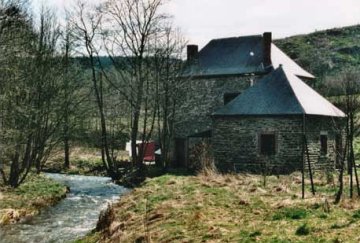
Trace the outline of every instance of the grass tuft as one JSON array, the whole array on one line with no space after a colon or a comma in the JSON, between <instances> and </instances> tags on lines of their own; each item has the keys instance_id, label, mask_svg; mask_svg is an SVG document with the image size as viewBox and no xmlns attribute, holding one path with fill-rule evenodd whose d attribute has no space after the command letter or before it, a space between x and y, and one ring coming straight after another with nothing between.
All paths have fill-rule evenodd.
<instances>
[{"instance_id":1,"label":"grass tuft","mask_svg":"<svg viewBox=\"0 0 360 243\"><path fill-rule=\"evenodd\" d=\"M297 220L306 218L308 215L308 213L306 209L300 208L284 208L282 209L281 209L273 215L272 219L275 220L285 220L283 219Z\"/></svg>"},{"instance_id":2,"label":"grass tuft","mask_svg":"<svg viewBox=\"0 0 360 243\"><path fill-rule=\"evenodd\" d=\"M352 217L355 219L360 219L360 210L356 210L353 214Z\"/></svg>"},{"instance_id":3,"label":"grass tuft","mask_svg":"<svg viewBox=\"0 0 360 243\"><path fill-rule=\"evenodd\" d=\"M304 224L303 224L297 228L296 232L295 233L296 235L301 236L309 235L310 233L310 229L305 222Z\"/></svg>"}]
</instances>

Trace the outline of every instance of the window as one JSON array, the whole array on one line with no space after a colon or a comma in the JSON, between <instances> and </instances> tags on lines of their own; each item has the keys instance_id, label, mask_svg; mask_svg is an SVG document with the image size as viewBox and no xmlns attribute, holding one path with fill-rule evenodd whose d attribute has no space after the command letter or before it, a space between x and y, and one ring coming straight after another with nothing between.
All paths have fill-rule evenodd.
<instances>
[{"instance_id":1,"label":"window","mask_svg":"<svg viewBox=\"0 0 360 243\"><path fill-rule=\"evenodd\" d=\"M228 103L237 97L240 93L225 93L224 96L224 105L228 104Z\"/></svg>"},{"instance_id":2,"label":"window","mask_svg":"<svg viewBox=\"0 0 360 243\"><path fill-rule=\"evenodd\" d=\"M276 151L276 138L275 134L261 134L260 137L260 154L269 156L271 155L275 155Z\"/></svg>"},{"instance_id":3,"label":"window","mask_svg":"<svg viewBox=\"0 0 360 243\"><path fill-rule=\"evenodd\" d=\"M326 155L327 153L327 135L320 135L320 151L322 155Z\"/></svg>"}]
</instances>

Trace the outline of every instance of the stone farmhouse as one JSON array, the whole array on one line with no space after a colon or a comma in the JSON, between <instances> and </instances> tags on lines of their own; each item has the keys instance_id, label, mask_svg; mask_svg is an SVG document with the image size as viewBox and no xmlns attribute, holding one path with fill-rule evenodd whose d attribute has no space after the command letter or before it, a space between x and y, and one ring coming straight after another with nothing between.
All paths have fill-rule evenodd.
<instances>
[{"instance_id":1,"label":"stone farmhouse","mask_svg":"<svg viewBox=\"0 0 360 243\"><path fill-rule=\"evenodd\" d=\"M190 44L187 49L187 66L183 73L183 100L177 111L175 129L174 158L178 166L187 166L191 149L198 143L205 140L211 143L215 162L218 168L225 171L257 171L266 169L274 173L286 173L302 169L307 159L314 169L323 168L331 169L335 168L337 158L342 146L341 123L344 113L311 88L307 83L311 83L315 77L293 61L272 42L271 33L267 32L262 35L217 39L210 41L202 50L198 51L198 47Z\"/></svg>"}]
</instances>

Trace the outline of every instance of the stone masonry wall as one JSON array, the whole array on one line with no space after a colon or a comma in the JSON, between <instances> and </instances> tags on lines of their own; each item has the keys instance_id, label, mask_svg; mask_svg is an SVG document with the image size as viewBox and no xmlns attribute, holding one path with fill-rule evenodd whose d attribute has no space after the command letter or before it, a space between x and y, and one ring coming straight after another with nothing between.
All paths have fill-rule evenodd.
<instances>
[{"instance_id":1,"label":"stone masonry wall","mask_svg":"<svg viewBox=\"0 0 360 243\"><path fill-rule=\"evenodd\" d=\"M212 78L194 79L184 80L184 82L182 93L184 96L177 110L175 129L175 137L180 138L180 137L184 138L189 135L204 131L211 129L212 124L211 115L212 113L224 105L224 93L231 93L242 92L250 86L250 79L254 80L258 78L257 76L246 76L244 77L222 77Z\"/></svg>"},{"instance_id":2,"label":"stone masonry wall","mask_svg":"<svg viewBox=\"0 0 360 243\"><path fill-rule=\"evenodd\" d=\"M215 162L220 169L225 171L234 170L241 170L257 172L278 173L287 173L302 169L302 137L303 121L302 116L289 116L287 117L221 117L214 118L213 125L213 134L212 141L213 145ZM306 121L307 135L308 145L311 163L314 170L321 169L334 169L335 165L335 142L336 132L334 129L332 119L327 117L308 117ZM260 133L268 133L274 131L276 138L276 154L272 157L260 155L259 140ZM328 134L328 155L320 155L320 136L321 132Z\"/></svg>"},{"instance_id":3,"label":"stone masonry wall","mask_svg":"<svg viewBox=\"0 0 360 243\"><path fill-rule=\"evenodd\" d=\"M338 127L341 123L341 119L335 119L328 117L312 116L306 119L306 129L308 144L310 159L312 165L315 169L328 170L334 170L336 163L336 136L339 135L342 137L343 132L339 131L335 127L336 123ZM320 137L321 133L326 134L327 136L327 155L322 155L320 150L321 148L320 141Z\"/></svg>"}]
</instances>

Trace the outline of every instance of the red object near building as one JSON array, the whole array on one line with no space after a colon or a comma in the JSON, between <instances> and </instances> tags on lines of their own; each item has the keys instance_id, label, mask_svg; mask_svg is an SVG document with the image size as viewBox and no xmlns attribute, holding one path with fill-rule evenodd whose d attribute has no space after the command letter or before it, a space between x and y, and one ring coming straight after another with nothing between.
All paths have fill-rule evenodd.
<instances>
[{"instance_id":1,"label":"red object near building","mask_svg":"<svg viewBox=\"0 0 360 243\"><path fill-rule=\"evenodd\" d=\"M139 144L139 151L143 150L144 152L144 156L143 161L149 162L154 161L155 161L155 142L149 142L145 143Z\"/></svg>"}]
</instances>

